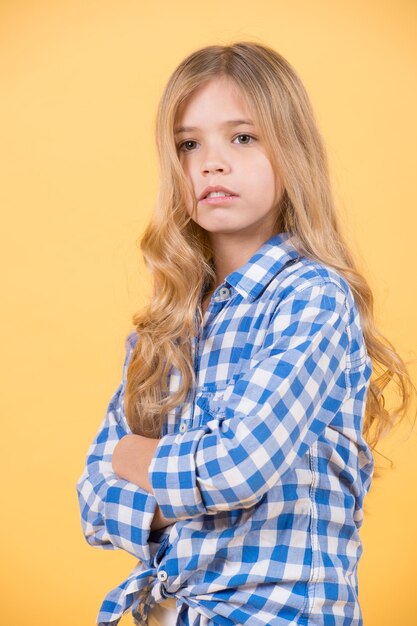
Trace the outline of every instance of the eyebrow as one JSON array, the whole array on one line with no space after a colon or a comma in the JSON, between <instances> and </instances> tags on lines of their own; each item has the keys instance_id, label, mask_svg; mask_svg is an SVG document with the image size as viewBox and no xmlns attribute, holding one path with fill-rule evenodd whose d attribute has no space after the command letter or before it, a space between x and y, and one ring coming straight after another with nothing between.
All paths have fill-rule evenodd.
<instances>
[{"instance_id":1,"label":"eyebrow","mask_svg":"<svg viewBox=\"0 0 417 626\"><path fill-rule=\"evenodd\" d=\"M255 126L251 120L228 120L221 125L231 127L241 125ZM179 127L174 129L174 134L177 135L181 133L201 130L197 127L191 126L186 127Z\"/></svg>"}]
</instances>

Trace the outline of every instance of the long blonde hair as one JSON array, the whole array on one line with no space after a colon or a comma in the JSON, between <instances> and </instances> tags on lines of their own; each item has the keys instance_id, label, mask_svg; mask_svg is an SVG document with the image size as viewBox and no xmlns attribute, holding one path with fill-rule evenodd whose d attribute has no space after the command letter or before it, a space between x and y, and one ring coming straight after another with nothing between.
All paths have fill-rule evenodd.
<instances>
[{"instance_id":1,"label":"long blonde hair","mask_svg":"<svg viewBox=\"0 0 417 626\"><path fill-rule=\"evenodd\" d=\"M179 109L196 89L215 78L228 77L239 88L254 115L272 162L281 179L284 191L277 207L276 232L292 231L300 253L336 269L350 285L360 314L366 347L373 364L373 373L368 391L363 434L373 450L381 437L406 416L410 406L412 391L416 391L405 364L390 342L378 331L373 316L373 296L367 281L359 272L342 234L331 191L326 150L318 128L307 92L292 66L279 53L264 45L247 41L226 45L212 45L195 51L182 61L169 78L159 104L156 121L156 139L160 165L160 185L154 212L139 243L145 262L153 278L153 292L149 303L132 317L139 338L129 361L125 394L125 413L132 432L149 437L160 437L167 412L186 400L195 383L191 343L202 321L201 294L215 282L213 255L206 231L193 220L185 209L187 200L194 193L182 170L174 137L174 129ZM387 411L383 393L389 381L397 381L400 404L395 410ZM168 376L172 365L179 369L181 384L174 393L169 393Z\"/></svg>"}]
</instances>

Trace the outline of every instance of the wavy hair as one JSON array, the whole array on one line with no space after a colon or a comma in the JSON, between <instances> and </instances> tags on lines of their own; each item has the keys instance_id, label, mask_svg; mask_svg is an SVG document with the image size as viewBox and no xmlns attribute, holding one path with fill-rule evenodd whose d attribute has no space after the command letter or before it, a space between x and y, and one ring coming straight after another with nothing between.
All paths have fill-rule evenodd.
<instances>
[{"instance_id":1,"label":"wavy hair","mask_svg":"<svg viewBox=\"0 0 417 626\"><path fill-rule=\"evenodd\" d=\"M201 307L203 295L213 287L216 278L213 254L206 231L191 218L198 205L193 190L182 170L174 137L174 128L180 108L195 91L209 81L221 77L229 77L240 91L254 116L275 171L280 173L283 192L277 205L276 232L292 231L294 243L301 254L332 267L340 273L350 285L360 314L367 351L372 360L373 370L367 396L363 434L372 449L410 410L412 392L416 391L404 362L393 346L379 331L374 320L374 299L367 281L359 271L343 235L332 194L326 149L317 125L308 94L292 66L277 51L258 43L244 41L226 45L211 45L193 52L180 63L168 80L159 103L156 120L156 140L160 166L160 185L153 213L140 241L140 248L153 280L153 289L149 304L133 315L133 322L140 339L133 350L128 368L125 395L125 413L132 432L154 438L161 437L163 423L168 412L187 400L195 382L191 345L203 317ZM390 411L385 407L384 390L391 381L396 382L400 405ZM170 393L168 382L172 365L179 370L181 383L175 391ZM193 200L192 216L185 209L190 196Z\"/></svg>"}]
</instances>

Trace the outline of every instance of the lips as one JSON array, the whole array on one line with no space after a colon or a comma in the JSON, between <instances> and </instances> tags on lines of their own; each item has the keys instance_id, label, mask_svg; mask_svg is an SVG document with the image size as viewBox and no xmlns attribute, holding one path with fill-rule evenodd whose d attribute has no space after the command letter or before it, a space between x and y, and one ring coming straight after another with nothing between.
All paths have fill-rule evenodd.
<instances>
[{"instance_id":1,"label":"lips","mask_svg":"<svg viewBox=\"0 0 417 626\"><path fill-rule=\"evenodd\" d=\"M237 194L233 191L223 186L216 185L218 186L209 186L205 188L199 197L199 201L205 199L208 194L212 192L222 192L226 193L230 195L236 196L239 194Z\"/></svg>"}]
</instances>

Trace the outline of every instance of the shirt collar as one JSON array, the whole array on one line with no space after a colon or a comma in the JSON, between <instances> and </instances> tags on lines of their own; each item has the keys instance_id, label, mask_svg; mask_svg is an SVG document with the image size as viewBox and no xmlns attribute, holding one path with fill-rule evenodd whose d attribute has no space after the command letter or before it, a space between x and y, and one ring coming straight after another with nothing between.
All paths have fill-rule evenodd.
<instances>
[{"instance_id":1,"label":"shirt collar","mask_svg":"<svg viewBox=\"0 0 417 626\"><path fill-rule=\"evenodd\" d=\"M246 299L253 300L262 292L271 281L283 268L289 262L302 257L290 240L292 236L292 232L283 232L274 235L261 246L246 263L226 276L223 284L228 284L232 286Z\"/></svg>"}]
</instances>

